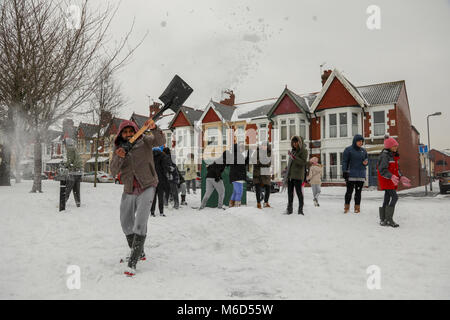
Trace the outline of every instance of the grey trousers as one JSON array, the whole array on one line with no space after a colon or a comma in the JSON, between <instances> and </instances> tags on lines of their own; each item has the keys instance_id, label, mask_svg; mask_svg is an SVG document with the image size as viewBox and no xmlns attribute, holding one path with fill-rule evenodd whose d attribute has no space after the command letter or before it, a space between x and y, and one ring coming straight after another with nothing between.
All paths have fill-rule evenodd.
<instances>
[{"instance_id":1,"label":"grey trousers","mask_svg":"<svg viewBox=\"0 0 450 320\"><path fill-rule=\"evenodd\" d=\"M186 183L184 182L185 183L181 183L180 186L179 190L181 194L182 195L186 195Z\"/></svg>"},{"instance_id":2,"label":"grey trousers","mask_svg":"<svg viewBox=\"0 0 450 320\"><path fill-rule=\"evenodd\" d=\"M214 190L214 189L217 190L219 198L218 201L218 206L219 208L223 206L223 202L225 193L225 188L222 180L219 180L217 183L214 178L206 178L206 191L204 196L200 207L203 208L207 205L206 204Z\"/></svg>"},{"instance_id":3,"label":"grey trousers","mask_svg":"<svg viewBox=\"0 0 450 320\"><path fill-rule=\"evenodd\" d=\"M311 186L313 194L313 198L316 200L318 200L319 195L321 191L321 186L318 184L312 184Z\"/></svg>"},{"instance_id":4,"label":"grey trousers","mask_svg":"<svg viewBox=\"0 0 450 320\"><path fill-rule=\"evenodd\" d=\"M147 224L155 192L156 187L150 187L146 189L139 195L128 194L124 193L122 195L120 207L120 218L122 229L125 235L129 235L134 233L142 236L147 234Z\"/></svg>"}]
</instances>

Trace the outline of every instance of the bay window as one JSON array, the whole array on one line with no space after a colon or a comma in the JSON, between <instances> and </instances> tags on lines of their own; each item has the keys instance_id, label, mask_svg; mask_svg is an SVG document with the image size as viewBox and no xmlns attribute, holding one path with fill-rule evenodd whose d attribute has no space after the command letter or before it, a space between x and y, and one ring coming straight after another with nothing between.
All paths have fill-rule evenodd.
<instances>
[{"instance_id":1,"label":"bay window","mask_svg":"<svg viewBox=\"0 0 450 320\"><path fill-rule=\"evenodd\" d=\"M330 138L334 138L337 137L337 115L335 114L330 114L329 117L329 136Z\"/></svg>"},{"instance_id":2,"label":"bay window","mask_svg":"<svg viewBox=\"0 0 450 320\"><path fill-rule=\"evenodd\" d=\"M347 137L347 113L340 113L339 115L340 133L340 137Z\"/></svg>"},{"instance_id":3,"label":"bay window","mask_svg":"<svg viewBox=\"0 0 450 320\"><path fill-rule=\"evenodd\" d=\"M358 130L358 113L352 113L352 136L353 136L359 133Z\"/></svg>"},{"instance_id":4,"label":"bay window","mask_svg":"<svg viewBox=\"0 0 450 320\"><path fill-rule=\"evenodd\" d=\"M207 129L207 144L208 146L211 145L215 146L218 145L219 137L218 127L211 127Z\"/></svg>"}]
</instances>

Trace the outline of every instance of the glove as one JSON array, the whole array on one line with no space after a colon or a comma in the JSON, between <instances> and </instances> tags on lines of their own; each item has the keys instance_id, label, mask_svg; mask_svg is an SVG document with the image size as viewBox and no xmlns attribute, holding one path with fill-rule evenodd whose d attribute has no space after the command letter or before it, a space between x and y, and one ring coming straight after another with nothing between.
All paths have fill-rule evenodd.
<instances>
[{"instance_id":1,"label":"glove","mask_svg":"<svg viewBox=\"0 0 450 320\"><path fill-rule=\"evenodd\" d=\"M405 176L401 176L400 178L400 182L405 186L407 187L411 187L410 179L409 179Z\"/></svg>"},{"instance_id":2,"label":"glove","mask_svg":"<svg viewBox=\"0 0 450 320\"><path fill-rule=\"evenodd\" d=\"M344 176L345 181L348 181L349 176L349 172L348 171L344 171L343 174L343 178Z\"/></svg>"},{"instance_id":3,"label":"glove","mask_svg":"<svg viewBox=\"0 0 450 320\"><path fill-rule=\"evenodd\" d=\"M289 157L293 160L297 159L296 158L292 152L290 151L288 151L288 153Z\"/></svg>"},{"instance_id":4,"label":"glove","mask_svg":"<svg viewBox=\"0 0 450 320\"><path fill-rule=\"evenodd\" d=\"M397 186L399 182L399 178L395 175L392 175L391 179L390 179L395 186Z\"/></svg>"}]
</instances>

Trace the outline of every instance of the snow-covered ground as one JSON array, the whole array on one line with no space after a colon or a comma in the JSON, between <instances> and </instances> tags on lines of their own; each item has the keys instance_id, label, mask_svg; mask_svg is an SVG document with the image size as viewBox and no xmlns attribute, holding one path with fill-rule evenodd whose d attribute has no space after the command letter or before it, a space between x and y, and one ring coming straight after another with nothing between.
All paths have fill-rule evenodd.
<instances>
[{"instance_id":1,"label":"snow-covered ground","mask_svg":"<svg viewBox=\"0 0 450 320\"><path fill-rule=\"evenodd\" d=\"M148 239L145 248L149 260L138 264L138 274L133 278L124 277L119 259L129 251L120 227L118 209L123 186L111 184L99 184L95 190L92 184L82 183L82 208L76 208L71 195L66 212L59 213L57 208L59 184L53 181L44 181L43 194L30 194L31 180L9 187L0 187L1 218L0 229L0 299L395 299L450 299L450 194L425 197L420 195L424 188L401 192L395 219L401 226L397 229L378 226L378 207L381 203L382 192L365 190L363 194L362 211L359 215L342 213L344 188L322 188L321 208L313 207L310 188L305 189L305 216L281 214L286 206L286 194L272 194L271 201L273 209L256 210L254 193L248 193L249 204L245 207L222 210L208 208L200 212L189 207L199 205L200 197L188 196L189 206L177 211L172 209L166 210L167 217L150 218ZM81 273L81 289L69 290L66 283L69 276L66 269L71 265L79 266ZM381 289L369 290L367 286L367 268L372 265L379 266Z\"/></svg>"}]
</instances>

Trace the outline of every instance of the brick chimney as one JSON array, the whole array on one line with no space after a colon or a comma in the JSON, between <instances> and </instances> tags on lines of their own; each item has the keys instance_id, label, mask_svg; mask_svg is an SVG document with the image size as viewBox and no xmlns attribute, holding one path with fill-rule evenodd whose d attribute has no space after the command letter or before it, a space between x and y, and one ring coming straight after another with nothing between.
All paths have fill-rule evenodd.
<instances>
[{"instance_id":1,"label":"brick chimney","mask_svg":"<svg viewBox=\"0 0 450 320\"><path fill-rule=\"evenodd\" d=\"M225 90L224 93L225 96L228 95L228 98L226 98L221 101L220 100L220 104L228 105L229 106L233 106L235 103L235 96L233 92L233 90Z\"/></svg>"},{"instance_id":2,"label":"brick chimney","mask_svg":"<svg viewBox=\"0 0 450 320\"><path fill-rule=\"evenodd\" d=\"M153 102L153 104L149 106L149 117L152 117L159 111L162 104L157 102Z\"/></svg>"},{"instance_id":3,"label":"brick chimney","mask_svg":"<svg viewBox=\"0 0 450 320\"><path fill-rule=\"evenodd\" d=\"M330 75L331 75L332 71L333 70L324 70L323 74L321 75L322 85L323 87L325 83Z\"/></svg>"},{"instance_id":4,"label":"brick chimney","mask_svg":"<svg viewBox=\"0 0 450 320\"><path fill-rule=\"evenodd\" d=\"M70 138L73 137L75 129L74 125L74 121L71 119L67 118L63 120L62 130L63 132L63 137L64 139L70 137Z\"/></svg>"}]
</instances>

